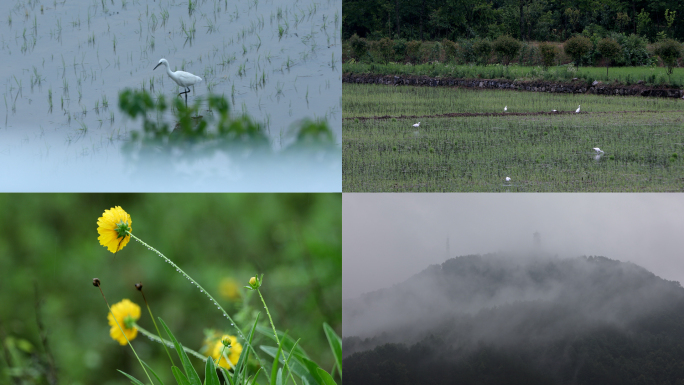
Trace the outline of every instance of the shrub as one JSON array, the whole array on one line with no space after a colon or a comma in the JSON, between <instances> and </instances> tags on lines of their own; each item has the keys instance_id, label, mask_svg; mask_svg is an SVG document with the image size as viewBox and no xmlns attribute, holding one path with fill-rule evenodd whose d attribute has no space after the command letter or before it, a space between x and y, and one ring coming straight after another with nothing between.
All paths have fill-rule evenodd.
<instances>
[{"instance_id":1,"label":"shrub","mask_svg":"<svg viewBox=\"0 0 684 385\"><path fill-rule=\"evenodd\" d=\"M521 47L521 43L517 40L509 36L504 36L500 36L493 42L492 47L504 64L508 65L511 59L516 56L519 51Z\"/></svg>"},{"instance_id":2,"label":"shrub","mask_svg":"<svg viewBox=\"0 0 684 385\"><path fill-rule=\"evenodd\" d=\"M556 46L552 44L548 43L540 43L539 48L541 55L543 64L545 68L547 68L553 65L558 52Z\"/></svg>"},{"instance_id":3,"label":"shrub","mask_svg":"<svg viewBox=\"0 0 684 385\"><path fill-rule=\"evenodd\" d=\"M365 39L360 38L357 34L353 34L349 41L356 60L361 60L361 58L365 56L368 50L368 45Z\"/></svg>"},{"instance_id":4,"label":"shrub","mask_svg":"<svg viewBox=\"0 0 684 385\"><path fill-rule=\"evenodd\" d=\"M391 59L392 59L394 55L393 42L388 38L386 37L379 40L376 44L377 49L379 56L383 63L388 64Z\"/></svg>"},{"instance_id":5,"label":"shrub","mask_svg":"<svg viewBox=\"0 0 684 385\"><path fill-rule=\"evenodd\" d=\"M585 55L591 50L592 46L591 42L588 38L581 36L576 36L567 40L564 45L564 50L566 54L570 55L579 67L581 58Z\"/></svg>"},{"instance_id":6,"label":"shrub","mask_svg":"<svg viewBox=\"0 0 684 385\"><path fill-rule=\"evenodd\" d=\"M473 44L472 48L476 58L481 65L486 65L489 61L491 55L492 47L491 43L487 40L483 39L477 39Z\"/></svg>"},{"instance_id":7,"label":"shrub","mask_svg":"<svg viewBox=\"0 0 684 385\"><path fill-rule=\"evenodd\" d=\"M612 61L620 57L622 53L622 48L616 40L612 38L604 38L598 42L597 47L598 52L607 60L606 65L606 74L608 77L608 69L611 62Z\"/></svg>"},{"instance_id":8,"label":"shrub","mask_svg":"<svg viewBox=\"0 0 684 385\"><path fill-rule=\"evenodd\" d=\"M450 40L444 39L442 41L442 46L444 50L445 58L444 62L446 63L451 62L455 62L457 57L457 55L458 45Z\"/></svg>"},{"instance_id":9,"label":"shrub","mask_svg":"<svg viewBox=\"0 0 684 385\"><path fill-rule=\"evenodd\" d=\"M667 67L668 82L670 81L670 77L673 72L674 67L677 65L677 61L681 55L681 45L677 41L670 39L665 39L657 44L654 53L661 58Z\"/></svg>"},{"instance_id":10,"label":"shrub","mask_svg":"<svg viewBox=\"0 0 684 385\"><path fill-rule=\"evenodd\" d=\"M410 63L415 64L419 63L420 54L420 50L422 43L421 41L411 41L407 43L406 52L406 54Z\"/></svg>"},{"instance_id":11,"label":"shrub","mask_svg":"<svg viewBox=\"0 0 684 385\"><path fill-rule=\"evenodd\" d=\"M457 58L456 56L457 63L462 64L472 63L477 60L475 52L473 48L473 40L469 39L460 39L457 44Z\"/></svg>"},{"instance_id":12,"label":"shrub","mask_svg":"<svg viewBox=\"0 0 684 385\"><path fill-rule=\"evenodd\" d=\"M395 53L395 61L403 63L406 60L407 42L405 39L395 39L394 42L393 49Z\"/></svg>"}]
</instances>

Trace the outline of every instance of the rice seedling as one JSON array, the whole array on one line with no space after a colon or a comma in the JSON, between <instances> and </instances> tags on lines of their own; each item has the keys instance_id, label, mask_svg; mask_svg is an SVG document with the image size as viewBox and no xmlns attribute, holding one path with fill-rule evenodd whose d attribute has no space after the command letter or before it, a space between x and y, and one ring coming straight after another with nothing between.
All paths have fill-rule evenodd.
<instances>
[{"instance_id":1,"label":"rice seedling","mask_svg":"<svg viewBox=\"0 0 684 385\"><path fill-rule=\"evenodd\" d=\"M343 90L343 191L560 191L571 192L594 191L681 191L681 180L684 175L684 163L681 158L684 151L684 128L681 123L681 102L676 100L630 97L605 97L589 95L558 95L505 91L478 91L451 89L344 85ZM578 99L582 101L582 113L574 114L572 107ZM550 113L551 106L559 106L567 113ZM509 175L515 182L507 186L501 182ZM508 104L508 113L502 113L504 104ZM412 126L418 120L422 121L418 128ZM604 153L593 151L598 146Z\"/></svg>"}]
</instances>

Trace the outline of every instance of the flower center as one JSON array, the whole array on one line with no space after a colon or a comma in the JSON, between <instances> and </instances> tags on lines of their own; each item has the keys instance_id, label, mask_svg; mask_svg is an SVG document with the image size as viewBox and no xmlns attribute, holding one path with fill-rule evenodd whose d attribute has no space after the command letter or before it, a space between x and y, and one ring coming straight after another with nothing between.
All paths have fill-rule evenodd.
<instances>
[{"instance_id":1,"label":"flower center","mask_svg":"<svg viewBox=\"0 0 684 385\"><path fill-rule=\"evenodd\" d=\"M129 225L128 223L124 221L120 221L116 226L115 231L117 232L118 236L117 238L122 238L128 235L127 232L131 230Z\"/></svg>"},{"instance_id":2,"label":"flower center","mask_svg":"<svg viewBox=\"0 0 684 385\"><path fill-rule=\"evenodd\" d=\"M124 327L127 329L132 329L136 328L134 327L135 319L130 315L126 315L128 316L125 316L123 321L124 323Z\"/></svg>"}]
</instances>

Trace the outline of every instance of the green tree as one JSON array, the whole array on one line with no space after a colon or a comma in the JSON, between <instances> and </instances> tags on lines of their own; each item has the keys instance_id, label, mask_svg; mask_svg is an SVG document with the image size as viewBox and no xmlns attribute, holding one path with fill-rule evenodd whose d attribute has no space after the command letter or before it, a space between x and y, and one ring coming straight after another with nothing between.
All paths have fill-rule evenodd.
<instances>
[{"instance_id":1,"label":"green tree","mask_svg":"<svg viewBox=\"0 0 684 385\"><path fill-rule=\"evenodd\" d=\"M619 58L622 52L622 48L616 40L612 38L604 38L597 43L597 48L602 57L606 59L606 76L608 76L608 69L611 62Z\"/></svg>"},{"instance_id":2,"label":"green tree","mask_svg":"<svg viewBox=\"0 0 684 385\"><path fill-rule=\"evenodd\" d=\"M522 44L517 40L508 35L504 36L500 36L493 42L492 47L497 54L503 61L505 65L508 65L511 59L511 58L515 57L520 50Z\"/></svg>"},{"instance_id":3,"label":"green tree","mask_svg":"<svg viewBox=\"0 0 684 385\"><path fill-rule=\"evenodd\" d=\"M576 36L567 40L564 45L564 49L565 53L572 57L578 66L580 65L580 61L583 56L589 52L592 46L590 39L582 36Z\"/></svg>"},{"instance_id":4,"label":"green tree","mask_svg":"<svg viewBox=\"0 0 684 385\"><path fill-rule=\"evenodd\" d=\"M648 30L650 26L651 21L649 13L644 11L643 7L641 11L636 17L637 33L639 35L644 35Z\"/></svg>"},{"instance_id":5,"label":"green tree","mask_svg":"<svg viewBox=\"0 0 684 385\"><path fill-rule=\"evenodd\" d=\"M670 82L670 77L673 72L674 67L677 65L677 61L681 56L681 44L676 41L672 39L665 39L657 44L654 53L661 58L667 67L668 82Z\"/></svg>"}]
</instances>

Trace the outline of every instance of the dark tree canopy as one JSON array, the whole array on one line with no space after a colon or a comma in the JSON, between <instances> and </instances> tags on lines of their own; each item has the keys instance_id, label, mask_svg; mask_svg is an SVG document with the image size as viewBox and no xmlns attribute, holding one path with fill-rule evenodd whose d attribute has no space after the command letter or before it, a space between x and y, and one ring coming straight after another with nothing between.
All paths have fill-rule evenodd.
<instances>
[{"instance_id":1,"label":"dark tree canopy","mask_svg":"<svg viewBox=\"0 0 684 385\"><path fill-rule=\"evenodd\" d=\"M384 37L395 39L438 41L444 39L455 41L462 38L487 38L494 40L500 36L507 35L522 41L564 41L577 34L602 38L612 32L628 35L633 33L655 41L659 33L678 40L684 39L684 24L680 21L684 11L684 2L676 0L594 0L578 1L562 0L556 1L534 0L343 0L343 39L347 39L355 33L362 37L377 39Z\"/></svg>"}]
</instances>

